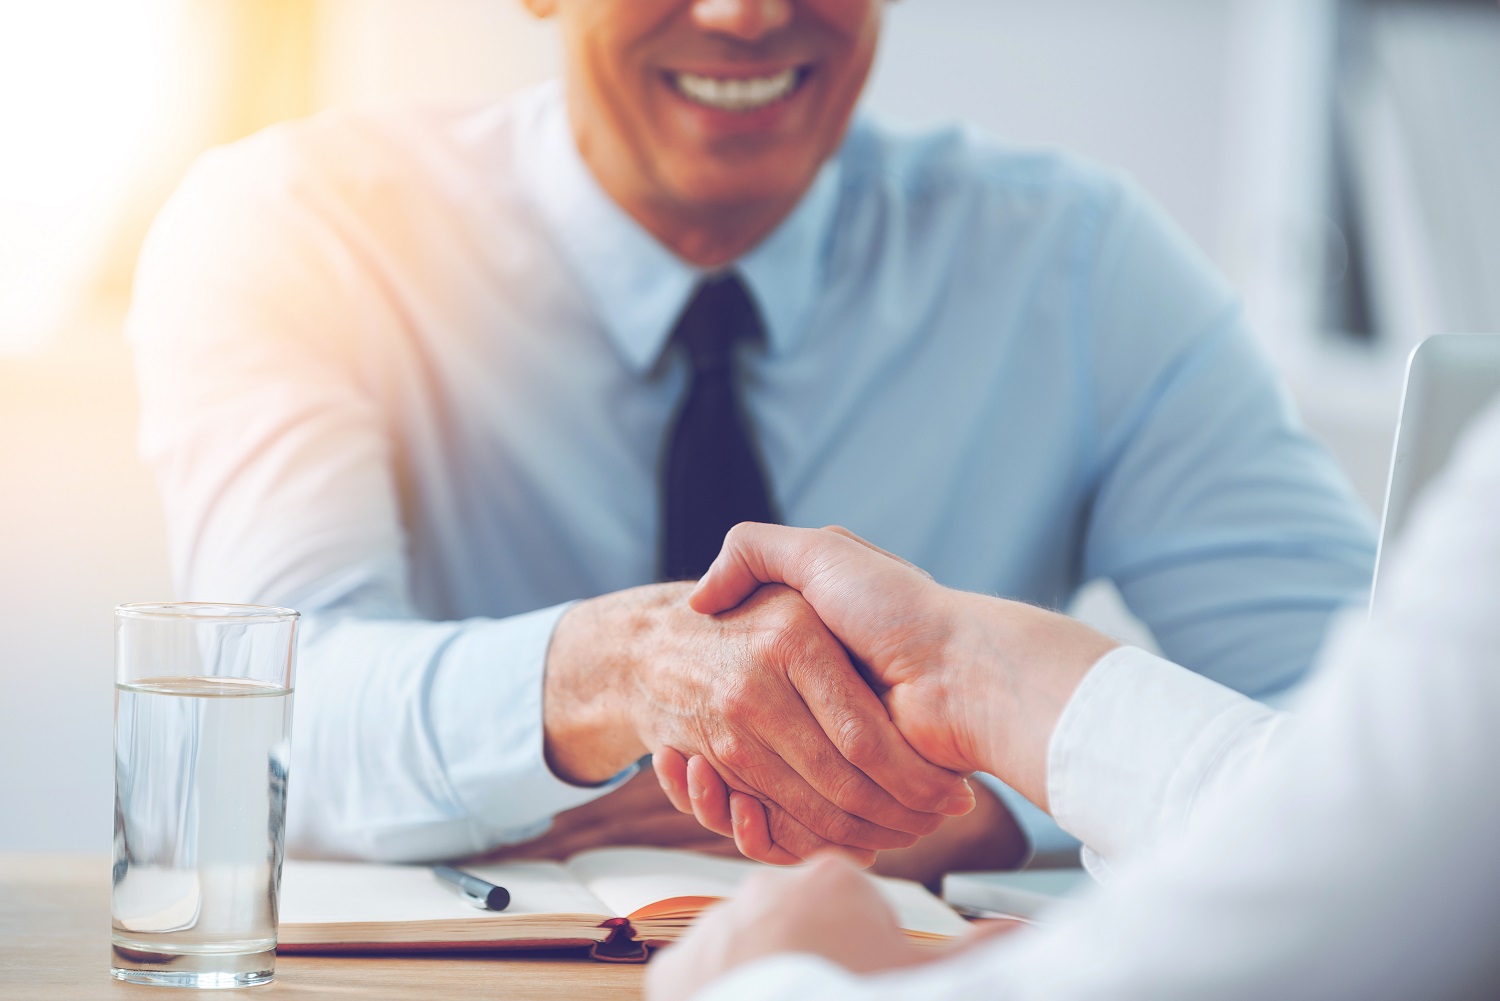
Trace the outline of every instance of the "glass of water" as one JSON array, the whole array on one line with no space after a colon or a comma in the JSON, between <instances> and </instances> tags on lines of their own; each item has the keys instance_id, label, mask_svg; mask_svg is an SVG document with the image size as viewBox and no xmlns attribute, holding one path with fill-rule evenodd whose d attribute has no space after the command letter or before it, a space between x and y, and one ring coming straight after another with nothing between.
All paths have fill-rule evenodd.
<instances>
[{"instance_id":1,"label":"glass of water","mask_svg":"<svg viewBox=\"0 0 1500 1001\"><path fill-rule=\"evenodd\" d=\"M111 973L115 978L136 983L205 988L241 987L270 982L274 969L298 613L289 609L231 604L165 603L120 605L116 610L115 800Z\"/></svg>"}]
</instances>

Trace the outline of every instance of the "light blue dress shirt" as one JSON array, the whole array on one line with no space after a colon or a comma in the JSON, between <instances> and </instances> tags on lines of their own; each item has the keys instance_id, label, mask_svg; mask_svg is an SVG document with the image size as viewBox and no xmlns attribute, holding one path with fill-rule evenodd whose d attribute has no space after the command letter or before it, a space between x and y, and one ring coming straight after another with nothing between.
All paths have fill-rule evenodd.
<instances>
[{"instance_id":1,"label":"light blue dress shirt","mask_svg":"<svg viewBox=\"0 0 1500 1001\"><path fill-rule=\"evenodd\" d=\"M659 533L658 471L664 433L685 385L684 364L666 341L702 273L665 250L601 191L570 140L561 88L551 84L480 112L326 116L272 130L204 157L164 213L144 251L130 325L143 392L143 450L161 482L183 596L286 604L304 611L288 819L294 852L404 860L460 855L538 835L555 813L602 794L558 781L542 759L541 682L550 634L568 602L653 581ZM1253 696L1281 692L1308 668L1331 615L1369 586L1374 531L1327 453L1303 432L1225 282L1156 208L1117 176L1060 155L1016 150L961 128L903 135L862 117L791 216L736 264L765 319L767 340L742 354L744 393L777 504L790 525L841 524L928 569L944 584L1061 607L1084 581L1109 577L1171 658ZM1021 811L1033 839L1050 839L1034 811Z\"/></svg>"}]
</instances>

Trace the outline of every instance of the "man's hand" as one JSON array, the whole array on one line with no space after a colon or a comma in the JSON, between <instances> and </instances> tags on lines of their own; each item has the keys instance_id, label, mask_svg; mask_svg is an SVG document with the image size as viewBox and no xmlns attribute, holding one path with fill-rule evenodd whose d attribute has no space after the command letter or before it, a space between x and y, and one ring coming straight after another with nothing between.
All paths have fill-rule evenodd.
<instances>
[{"instance_id":1,"label":"man's hand","mask_svg":"<svg viewBox=\"0 0 1500 1001\"><path fill-rule=\"evenodd\" d=\"M917 568L841 529L814 530L747 524L732 529L720 555L691 596L692 607L706 614L721 613L768 583L786 583L799 591L852 655L881 697L902 734L925 759L959 772L985 770L998 775L1046 809L1046 749L1059 715L1089 667L1119 643L1065 617L1027 605L943 589ZM768 839L759 804L726 788L707 760L667 757L656 762L664 789L680 809L691 810L705 826L720 830L727 821L742 851L754 855Z\"/></svg>"},{"instance_id":2,"label":"man's hand","mask_svg":"<svg viewBox=\"0 0 1500 1001\"><path fill-rule=\"evenodd\" d=\"M502 847L484 855L483 862L494 862L533 859L564 860L579 852L597 848L620 846L651 846L739 857L740 853L732 840L702 827L695 818L675 810L652 776L643 772L609 794L557 815L547 833L531 841Z\"/></svg>"},{"instance_id":3,"label":"man's hand","mask_svg":"<svg viewBox=\"0 0 1500 1001\"><path fill-rule=\"evenodd\" d=\"M742 855L733 840L704 828L693 816L676 810L652 775L643 772L613 792L557 816L547 833L526 843L506 846L486 854L482 861L493 862L527 859L566 859L579 852L602 847L645 845L736 857ZM936 890L943 874L960 870L988 870L1015 867L1025 850L1025 838L1004 806L982 785L975 785L976 808L967 816L946 818L940 828L911 847L881 853L872 870L879 874L917 880Z\"/></svg>"},{"instance_id":4,"label":"man's hand","mask_svg":"<svg viewBox=\"0 0 1500 1001\"><path fill-rule=\"evenodd\" d=\"M944 815L961 815L973 807L973 794L961 776L934 766L912 750L838 642L799 595L787 588L767 588L726 614L711 618L694 613L685 602L692 585L655 585L582 602L559 622L548 657L543 707L548 763L561 778L582 784L602 782L647 752L670 750L702 756L732 790L754 802L765 819L767 837L747 854L776 864L798 861L825 847L847 848L852 859L868 865L878 850L908 846L937 827ZM709 828L728 835L728 823Z\"/></svg>"}]
</instances>

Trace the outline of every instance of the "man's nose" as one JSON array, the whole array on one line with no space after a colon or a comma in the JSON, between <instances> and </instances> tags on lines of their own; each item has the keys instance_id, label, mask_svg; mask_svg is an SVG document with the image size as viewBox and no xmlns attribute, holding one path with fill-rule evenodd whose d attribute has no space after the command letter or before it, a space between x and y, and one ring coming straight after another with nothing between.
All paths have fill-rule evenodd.
<instances>
[{"instance_id":1,"label":"man's nose","mask_svg":"<svg viewBox=\"0 0 1500 1001\"><path fill-rule=\"evenodd\" d=\"M792 20L794 0L693 0L692 17L700 29L731 35L747 41L755 41L786 26Z\"/></svg>"}]
</instances>

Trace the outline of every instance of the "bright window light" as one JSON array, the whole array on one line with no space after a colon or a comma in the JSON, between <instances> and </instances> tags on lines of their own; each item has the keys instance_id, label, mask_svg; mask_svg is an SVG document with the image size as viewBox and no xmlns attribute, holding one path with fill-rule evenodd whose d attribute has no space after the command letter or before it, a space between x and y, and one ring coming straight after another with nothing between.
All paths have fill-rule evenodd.
<instances>
[{"instance_id":1,"label":"bright window light","mask_svg":"<svg viewBox=\"0 0 1500 1001\"><path fill-rule=\"evenodd\" d=\"M65 321L105 243L116 209L159 122L165 79L164 33L173 0L47 0L0 4L0 351L22 350L35 345Z\"/></svg>"}]
</instances>

